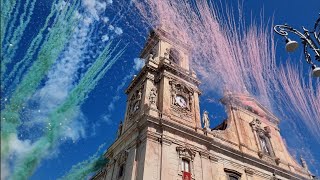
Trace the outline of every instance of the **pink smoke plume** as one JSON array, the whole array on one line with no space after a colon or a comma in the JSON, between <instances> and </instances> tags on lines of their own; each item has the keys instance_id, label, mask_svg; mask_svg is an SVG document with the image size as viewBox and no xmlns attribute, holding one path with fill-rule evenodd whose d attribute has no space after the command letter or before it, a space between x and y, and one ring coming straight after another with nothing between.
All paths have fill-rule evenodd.
<instances>
[{"instance_id":1,"label":"pink smoke plume","mask_svg":"<svg viewBox=\"0 0 320 180\"><path fill-rule=\"evenodd\" d=\"M289 65L285 65L280 67L276 65L276 58L273 34L271 26L261 24L251 23L249 27L242 19L241 8L237 10L239 19L235 19L234 10L228 9L223 13L219 13L216 7L210 1L200 0L195 1L183 0L162 0L160 1L148 0L142 1L132 1L147 24L153 28L160 27L177 39L182 40L190 46L190 50L191 67L196 71L203 82L205 82L203 87L205 91L221 97L225 89L237 93L242 93L251 95L279 116L280 120L286 120L288 112L296 118L295 121L302 121L309 129L319 142L320 132L320 95L319 80L312 80L310 76L308 82L305 82L300 70Z\"/></svg>"}]
</instances>

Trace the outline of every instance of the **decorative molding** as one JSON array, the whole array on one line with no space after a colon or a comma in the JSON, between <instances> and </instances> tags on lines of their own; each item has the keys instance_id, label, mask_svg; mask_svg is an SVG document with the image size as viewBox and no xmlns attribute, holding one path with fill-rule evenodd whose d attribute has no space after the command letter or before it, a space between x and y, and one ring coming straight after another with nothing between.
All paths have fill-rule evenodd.
<instances>
[{"instance_id":1,"label":"decorative molding","mask_svg":"<svg viewBox=\"0 0 320 180\"><path fill-rule=\"evenodd\" d=\"M209 159L210 155L209 151L200 151L199 154L200 156L205 158Z\"/></svg>"},{"instance_id":2,"label":"decorative molding","mask_svg":"<svg viewBox=\"0 0 320 180\"><path fill-rule=\"evenodd\" d=\"M261 121L257 118L255 119L249 123L250 125L254 130L261 129Z\"/></svg>"},{"instance_id":3,"label":"decorative molding","mask_svg":"<svg viewBox=\"0 0 320 180\"><path fill-rule=\"evenodd\" d=\"M122 152L118 154L116 158L118 160L116 160L119 165L124 164L126 162L128 155L128 151L127 150L123 150Z\"/></svg>"},{"instance_id":4,"label":"decorative molding","mask_svg":"<svg viewBox=\"0 0 320 180\"><path fill-rule=\"evenodd\" d=\"M177 65L173 64L170 63L170 60L164 57L160 57L160 62L159 67L160 65L160 71L161 71L165 72L161 75L164 76L170 76L174 75L179 77L180 78L181 78L197 87L200 85L200 81L197 78L192 76L192 71L189 71ZM169 70L170 74L168 72Z\"/></svg>"},{"instance_id":5,"label":"decorative molding","mask_svg":"<svg viewBox=\"0 0 320 180\"><path fill-rule=\"evenodd\" d=\"M190 160L191 161L193 161L196 154L196 151L194 149L187 147L177 146L176 149L177 153L178 151L179 158L186 158Z\"/></svg>"},{"instance_id":6,"label":"decorative molding","mask_svg":"<svg viewBox=\"0 0 320 180\"><path fill-rule=\"evenodd\" d=\"M140 111L142 107L140 106L143 104L141 104L143 93L141 92L145 92L142 90L144 89L144 85L142 85L144 84L140 85L140 87L136 89L134 93L133 92L130 98L128 103L129 103L127 111L129 119L133 119L132 118L136 113Z\"/></svg>"},{"instance_id":7,"label":"decorative molding","mask_svg":"<svg viewBox=\"0 0 320 180\"><path fill-rule=\"evenodd\" d=\"M247 175L252 176L254 175L254 170L251 168L245 168L245 170L244 170Z\"/></svg>"}]
</instances>

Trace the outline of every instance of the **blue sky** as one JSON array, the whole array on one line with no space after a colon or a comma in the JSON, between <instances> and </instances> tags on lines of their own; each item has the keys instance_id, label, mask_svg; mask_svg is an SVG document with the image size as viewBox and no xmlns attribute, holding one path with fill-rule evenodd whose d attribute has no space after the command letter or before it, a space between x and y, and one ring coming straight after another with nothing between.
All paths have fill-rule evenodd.
<instances>
[{"instance_id":1,"label":"blue sky","mask_svg":"<svg viewBox=\"0 0 320 180\"><path fill-rule=\"evenodd\" d=\"M118 124L124 117L126 102L124 91L134 74L138 72L139 67L136 67L139 60L134 60L138 57L147 35L144 30L137 36L130 31L131 27L139 30L140 26L130 27L122 20L131 15L123 3L120 7L117 0L106 0L107 8L102 12L97 12L101 18L100 23L90 22L95 20L95 14L87 15L79 9L80 22L85 28L72 29L80 33L75 37L71 37L66 44L72 47L57 57L61 62L66 61L63 65L69 67L67 63L80 58L81 62L77 63L78 68L73 74L63 71L59 71L59 63L54 64L56 71L48 71L45 77L37 88L36 95L33 95L25 105L27 110L21 110L24 124L18 128L19 139L32 141L43 135L42 128L50 128L50 126L38 123L29 127L27 122L33 117L41 118L47 114L39 110L43 107L49 111L56 105L47 102L53 99L45 99L43 104L38 102L39 98L45 98L41 93L46 92L46 84L49 89L58 83L64 84L69 81L67 77L73 78L75 85L84 75L84 71L94 63L91 59L96 59L109 41L120 42L115 51L119 51L126 46L124 53L115 62L83 100L74 111L76 115L71 118L75 119L73 123L66 124L64 131L58 144L39 164L29 179L56 179L62 176L70 170L72 166L87 159L95 153L101 144L105 144L105 149L115 140ZM261 12L265 15L263 23L270 18L276 24L282 24L286 23L300 29L302 25L311 29L319 13L320 2L316 0L310 0L306 3L299 0L284 0L280 1L272 0L267 1L257 0L248 0L243 2L244 19L249 22L252 16L258 23ZM23 34L22 38L18 44L14 59L20 59L24 57L28 48L45 22L45 18L49 15L52 1L37 1L35 5L30 21ZM291 136L296 133L302 134L305 140L304 148L309 149L315 158L315 165L309 165L313 173L320 175L319 167L314 166L320 164L319 144L311 134L303 130L303 124L296 124L287 120L280 124L281 131L291 151L301 147ZM211 117L213 125L222 121L225 116L223 107L217 102L208 102L209 96L203 93L200 104L201 112L205 109L214 113ZM277 45L277 57L278 61L290 58L298 63L302 56L302 48L291 54L285 53L283 37L275 35L275 41ZM55 91L55 101L63 100L69 96L64 93L73 87L72 82L69 88L65 86L65 90ZM4 95L1 99L1 105L6 105L6 96L10 96L16 87L14 83L11 88L5 90ZM22 4L17 14L23 14L23 4L30 1L20 0L17 4ZM13 59L8 65L8 69L13 68L16 63ZM238 3L231 0L228 5L236 8ZM13 46L10 41L4 41L3 46ZM47 85L45 80L52 78L52 86ZM297 131L290 131L292 126L300 127ZM304 68L305 74L309 73L309 69ZM32 0L27 9L32 8ZM20 24L15 23L13 30ZM88 41L87 36L93 38ZM292 39L300 40L293 36ZM44 34L49 33L48 29ZM132 26L140 25L137 23ZM11 34L9 31L6 35ZM73 69L70 67L69 72ZM129 37L136 36L136 38Z\"/></svg>"}]
</instances>

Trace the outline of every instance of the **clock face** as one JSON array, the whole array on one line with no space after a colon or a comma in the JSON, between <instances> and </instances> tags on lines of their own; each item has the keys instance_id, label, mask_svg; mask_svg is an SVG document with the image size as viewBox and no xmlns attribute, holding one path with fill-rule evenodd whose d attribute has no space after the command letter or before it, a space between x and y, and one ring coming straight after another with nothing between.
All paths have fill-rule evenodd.
<instances>
[{"instance_id":1,"label":"clock face","mask_svg":"<svg viewBox=\"0 0 320 180\"><path fill-rule=\"evenodd\" d=\"M176 102L179 106L184 108L185 106L186 108L187 104L185 98L182 96L178 95L178 97L177 95L175 99L176 101Z\"/></svg>"}]
</instances>

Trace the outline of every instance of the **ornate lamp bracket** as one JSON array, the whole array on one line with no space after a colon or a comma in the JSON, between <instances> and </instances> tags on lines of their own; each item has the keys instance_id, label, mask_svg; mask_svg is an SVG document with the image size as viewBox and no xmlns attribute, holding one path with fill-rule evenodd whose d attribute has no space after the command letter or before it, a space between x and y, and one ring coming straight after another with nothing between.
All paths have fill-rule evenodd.
<instances>
[{"instance_id":1,"label":"ornate lamp bracket","mask_svg":"<svg viewBox=\"0 0 320 180\"><path fill-rule=\"evenodd\" d=\"M302 27L303 31L302 33L298 30L292 27L287 24L281 25L275 25L274 27L274 31L278 34L282 36L286 39L287 45L289 44L287 43L296 43L295 41L291 41L288 37L289 33L297 35L302 41L302 43L304 47L304 53L306 62L312 66L312 69L315 69L316 67L315 63L312 60L310 53L309 54L310 48L314 53L315 57L315 61L316 60L320 62L320 14L319 12L319 17L316 21L314 27L312 31L310 31L304 27ZM291 50L294 51L295 47Z\"/></svg>"}]
</instances>

